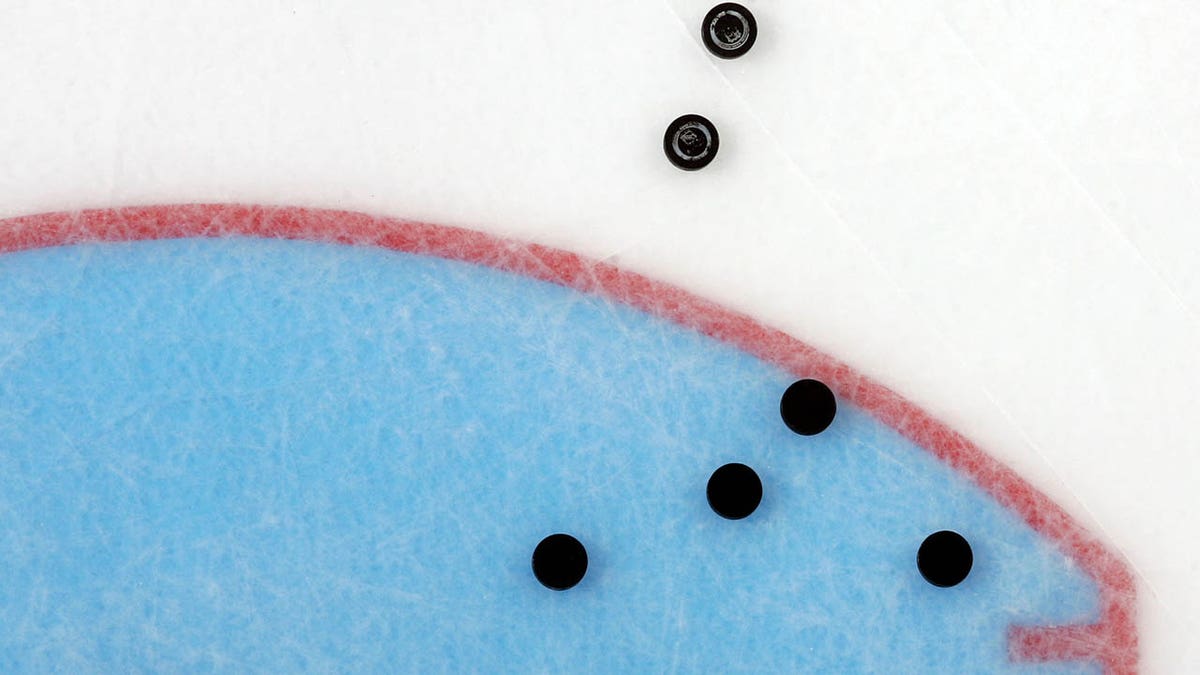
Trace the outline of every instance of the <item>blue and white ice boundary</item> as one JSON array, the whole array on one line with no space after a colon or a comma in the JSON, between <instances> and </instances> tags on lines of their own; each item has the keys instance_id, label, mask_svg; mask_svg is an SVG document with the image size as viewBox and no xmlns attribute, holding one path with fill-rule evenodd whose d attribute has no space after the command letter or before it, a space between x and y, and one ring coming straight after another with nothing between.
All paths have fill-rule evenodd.
<instances>
[{"instance_id":1,"label":"blue and white ice boundary","mask_svg":"<svg viewBox=\"0 0 1200 675\"><path fill-rule=\"evenodd\" d=\"M0 467L0 668L6 671L235 670L974 672L1100 672L1089 663L1011 664L1005 634L1011 624L1048 625L1096 621L1100 611L1097 587L1055 547L965 479L863 412L843 404L831 429L810 439L791 434L778 419L778 398L793 376L727 345L629 308L570 289L465 263L362 247L238 238L79 245L0 255ZM570 531L587 546L591 566L581 585L562 593L548 591L533 578L528 557L542 536ZM972 541L976 565L965 583L947 590L924 583L913 560L924 535L952 528ZM745 521L723 521L705 503L705 480L727 461L752 465L764 481L764 503Z\"/></svg>"}]
</instances>

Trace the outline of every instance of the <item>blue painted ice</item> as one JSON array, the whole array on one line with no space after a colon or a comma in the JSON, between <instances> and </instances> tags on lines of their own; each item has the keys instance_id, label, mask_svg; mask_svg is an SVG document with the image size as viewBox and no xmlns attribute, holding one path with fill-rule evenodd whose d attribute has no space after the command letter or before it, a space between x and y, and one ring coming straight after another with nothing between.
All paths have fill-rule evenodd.
<instances>
[{"instance_id":1,"label":"blue painted ice","mask_svg":"<svg viewBox=\"0 0 1200 675\"><path fill-rule=\"evenodd\" d=\"M1097 588L1054 548L964 480L894 433L845 404L831 428L817 437L796 437L778 419L779 396L793 377L730 347L638 312L575 291L467 264L364 248L250 239L164 241L43 249L0 257L0 671L690 671L1039 673L1096 672L1088 664L1010 665L1004 637L1007 625L1086 621L1098 617ZM962 532L974 546L975 568L961 586L940 590L922 580L913 560L924 535L943 528ZM754 467L764 481L764 503L745 521L722 520L705 503L705 482L716 467L735 460ZM591 562L582 584L563 593L546 590L532 576L529 555L542 536L562 531L581 539Z\"/></svg>"}]
</instances>

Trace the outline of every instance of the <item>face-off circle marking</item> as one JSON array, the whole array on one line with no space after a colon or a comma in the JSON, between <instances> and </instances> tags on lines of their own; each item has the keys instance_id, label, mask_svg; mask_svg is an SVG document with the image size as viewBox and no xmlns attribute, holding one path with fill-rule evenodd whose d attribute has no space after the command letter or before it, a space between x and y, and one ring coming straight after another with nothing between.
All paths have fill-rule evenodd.
<instances>
[{"instance_id":1,"label":"face-off circle marking","mask_svg":"<svg viewBox=\"0 0 1200 675\"><path fill-rule=\"evenodd\" d=\"M421 654L431 668L532 670L594 656L601 670L629 669L625 651L593 648L656 635L718 669L792 667L840 673L921 653L939 653L939 666L955 672L992 672L1025 662L1085 661L1109 672L1133 671L1138 663L1135 580L1124 560L1014 472L910 402L831 357L737 312L600 261L465 230L346 212L249 205L176 205L48 214L4 221L0 252L30 251L1 260L0 285L18 323L4 335L11 352L67 305L78 318L69 341L50 340L6 369L0 409L32 412L0 427L0 445L21 467L3 492L22 548L4 566L14 580L45 575L50 592L82 601L44 609L44 619L128 633L165 601L181 607L161 628L177 636L175 660L215 641L208 629L234 619L193 590L197 571L225 588L248 588L269 574L281 588L338 587L339 593L320 599L321 622L293 621L304 594L260 594L252 600L263 622L215 636L223 653L279 670L294 662L294 651L271 640L282 632L312 644L339 633L342 661L361 671ZM301 381L245 410L240 403L170 406L150 417L121 415L136 404L238 382L247 361L287 374L297 362L329 365L313 375L357 376L355 403L323 415L297 415L297 404L327 402L327 377ZM618 544L599 579L592 561L576 591L546 593L524 565L548 528L495 547L515 534L511 515L559 512L575 537L597 531ZM753 449L753 467L774 447L785 464L769 472L775 503L741 522L703 519L698 484L718 467L678 448ZM764 417L790 383L807 376L838 387L834 433L801 440ZM937 557L917 550L927 535L950 524L987 554L954 589L930 585L917 570ZM790 627L796 605L836 606L846 598L912 595L893 612L851 613L825 630L763 641L762 625ZM39 528L38 523L99 522L122 526L120 556L76 556L52 578L43 562L78 544L78 527ZM270 490L279 469L276 453L261 453L262 421L281 418L312 425L308 434L291 428L289 450L306 461L293 491ZM554 416L567 444L580 435L614 457L561 452L561 443L529 443L528 428L545 429L548 410L596 410L613 424L579 425L575 415ZM144 466L181 483L128 497L123 480L86 480L62 467L83 457L89 477L108 477L107 466ZM162 534L144 526L162 512L182 540L213 542L167 568L142 564ZM345 302L408 287L423 290L418 306L430 329L412 332L381 302ZM873 569L840 545L843 534L879 543L864 553L901 559L884 574L842 574L833 585L805 569ZM320 530L264 531L263 546L248 547L230 522L258 523L256 498L291 522L320 525ZM522 477L532 469L574 472L586 503L566 514L558 487L534 488ZM184 332L232 358L207 359L205 369L176 369L169 349ZM713 610L737 610L763 579L777 580L757 622L712 622ZM379 451L370 430L419 428L431 453ZM607 403L575 380L578 371L598 363L623 364L604 373L627 395ZM170 422L174 440L241 450L241 454L209 453L201 472L194 453L161 453L163 437L145 431ZM494 409L526 414L485 434L465 434L485 390ZM487 390L461 386L454 374L485 371L503 353L524 366L495 376ZM617 622L596 622L594 612L608 589L634 609ZM364 610L393 619L385 643L360 626ZM9 641L7 654L46 654L44 640L32 634ZM28 431L44 424L89 444L88 453ZM677 667L676 650L639 652L650 671ZM428 536L409 506L456 521ZM204 297L194 295L216 268L241 269ZM410 383L432 385L461 406L412 396ZM308 518L316 492L338 499L317 524ZM326 332L294 317L297 308L337 319ZM566 300L582 313L551 327L543 320ZM176 310L182 298L217 320L199 325ZM543 330L550 337L545 359L520 360ZM162 364L164 377L130 378L129 364ZM212 565L212 545L239 552L238 566ZM61 373L52 399L34 408L48 373ZM647 477L690 476L690 487L669 483L647 490ZM657 443L665 421L679 420L676 443ZM122 654L108 654L107 670L135 669ZM523 448L529 460L513 475L513 455L499 448ZM213 495L201 509L172 495ZM328 481L351 471L383 480ZM347 330L374 326L371 345ZM536 634L546 649L514 650ZM529 317L519 331L495 317ZM226 297L240 297L239 312L226 312ZM322 275L333 265L362 274ZM444 360L426 354L453 343ZM125 302L130 287L140 295L136 308ZM613 322L613 304L632 310ZM314 563L280 566L281 556Z\"/></svg>"},{"instance_id":2,"label":"face-off circle marking","mask_svg":"<svg viewBox=\"0 0 1200 675\"><path fill-rule=\"evenodd\" d=\"M753 14L745 7L736 3L722 3L712 8L705 16L701 26L702 41L709 51L720 58L729 59L740 57L749 51L755 42L757 34L757 25Z\"/></svg>"},{"instance_id":3,"label":"face-off circle marking","mask_svg":"<svg viewBox=\"0 0 1200 675\"><path fill-rule=\"evenodd\" d=\"M664 135L663 148L668 160L678 168L691 171L706 167L715 157L719 147L719 135L714 124L705 117L694 114L687 114L676 119L668 126Z\"/></svg>"}]
</instances>

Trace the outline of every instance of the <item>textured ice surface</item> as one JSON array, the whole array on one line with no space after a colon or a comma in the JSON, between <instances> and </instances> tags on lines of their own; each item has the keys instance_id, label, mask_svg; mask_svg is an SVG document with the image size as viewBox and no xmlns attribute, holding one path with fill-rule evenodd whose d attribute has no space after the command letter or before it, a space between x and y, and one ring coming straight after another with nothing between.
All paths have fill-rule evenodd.
<instances>
[{"instance_id":1,"label":"textured ice surface","mask_svg":"<svg viewBox=\"0 0 1200 675\"><path fill-rule=\"evenodd\" d=\"M1096 672L1088 664L1012 665L1006 659L1007 625L1073 623L1097 619L1097 589L1060 552L977 488L889 429L845 404L830 430L813 438L790 434L778 417L778 398L792 377L735 349L630 309L564 288L466 264L365 248L251 239L165 241L52 248L0 256L0 587L0 670L238 669L271 670L727 670L831 672ZM575 534L587 547L591 565L581 585L560 594L541 587L530 572L529 555L542 536L561 531ZM917 572L914 555L925 534L942 529L959 530L975 547L975 568L958 588L934 589ZM764 480L764 503L745 521L723 521L705 504L705 481L715 468L732 460L753 466Z\"/></svg>"}]
</instances>

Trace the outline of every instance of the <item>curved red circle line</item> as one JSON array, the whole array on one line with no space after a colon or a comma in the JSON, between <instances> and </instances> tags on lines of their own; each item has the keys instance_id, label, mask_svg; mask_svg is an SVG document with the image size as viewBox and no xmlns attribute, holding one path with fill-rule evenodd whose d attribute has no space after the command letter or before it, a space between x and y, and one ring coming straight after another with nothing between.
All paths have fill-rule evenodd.
<instances>
[{"instance_id":1,"label":"curved red circle line","mask_svg":"<svg viewBox=\"0 0 1200 675\"><path fill-rule=\"evenodd\" d=\"M238 236L308 240L372 246L469 262L553 283L620 302L723 341L800 377L812 377L826 382L840 398L852 402L972 480L1001 505L1019 515L1035 531L1053 541L1099 585L1102 615L1098 623L1060 626L1011 626L1007 635L1010 657L1017 661L1095 660L1111 675L1137 673L1139 644L1135 618L1137 585L1125 561L1084 528L1052 500L961 435L888 388L854 371L847 365L786 334L681 289L573 253L536 244L513 241L470 230L336 210L232 204L180 204L49 213L0 220L0 253L81 243L203 237Z\"/></svg>"}]
</instances>

